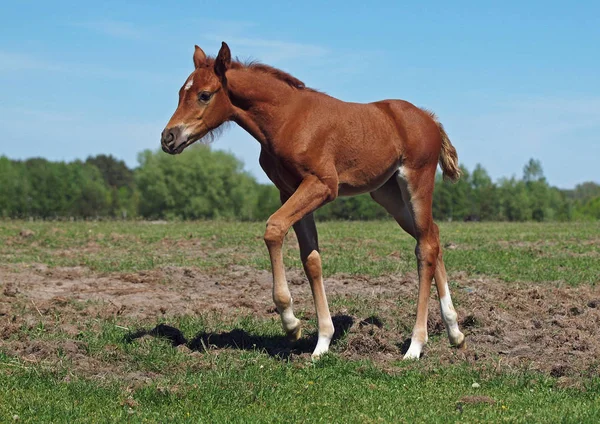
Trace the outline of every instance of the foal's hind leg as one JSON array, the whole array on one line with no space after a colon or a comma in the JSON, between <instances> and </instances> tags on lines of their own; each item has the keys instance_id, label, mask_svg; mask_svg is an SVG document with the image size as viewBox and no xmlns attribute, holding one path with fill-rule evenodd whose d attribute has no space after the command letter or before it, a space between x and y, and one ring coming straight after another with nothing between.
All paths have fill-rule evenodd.
<instances>
[{"instance_id":1,"label":"foal's hind leg","mask_svg":"<svg viewBox=\"0 0 600 424\"><path fill-rule=\"evenodd\" d=\"M402 228L420 243L419 233L422 239L426 239L423 235L423 225L421 221L421 231L417 233L417 225L413 217L414 211L410 193L406 180L397 173L377 190L371 193L372 197L390 213ZM447 328L450 341L453 345L459 345L463 343L464 337L458 328L456 313L453 308L447 283L445 268L440 247L438 252L434 273L443 319ZM426 327L427 317L427 306L431 282L430 272L425 275L421 272L422 262L419 258L420 249L418 243L416 252L419 263L419 275L420 279L419 288L419 307L417 313L417 322L414 329L410 347L404 358L418 358L427 339L427 331ZM432 237L439 247L439 241L437 227L431 218ZM423 209L419 207L419 212L423 213ZM424 277L429 279L423 282ZM417 204L422 203L418 199Z\"/></svg>"},{"instance_id":2,"label":"foal's hind leg","mask_svg":"<svg viewBox=\"0 0 600 424\"><path fill-rule=\"evenodd\" d=\"M445 324L450 342L453 346L460 347L464 347L465 335L459 330L458 321L458 317L453 305L447 279L447 275L442 256L442 250L440 246L435 273L435 280L439 299L442 318ZM439 239L439 230L436 224L433 224L435 232L438 234L438 241Z\"/></svg>"},{"instance_id":3,"label":"foal's hind leg","mask_svg":"<svg viewBox=\"0 0 600 424\"><path fill-rule=\"evenodd\" d=\"M321 262L320 255L318 251L318 241L317 230L312 213L306 216L293 226L296 233L299 244L301 257L305 272L310 283L316 310L318 326L318 343L311 357L316 358L328 351L330 343L334 333L334 328L328 305L323 282Z\"/></svg>"},{"instance_id":4,"label":"foal's hind leg","mask_svg":"<svg viewBox=\"0 0 600 424\"><path fill-rule=\"evenodd\" d=\"M442 312L442 317L446 324L451 342L462 343L465 337L458 330L457 317L451 302L441 255L438 226L433 222L432 213L432 196L434 187L436 166L435 164L431 167L414 171L410 169L405 169L403 175L399 173L397 179L402 192L403 199L411 212L417 241L416 253L418 265L419 283L419 292L416 322L414 328L409 349L405 355L405 359L415 359L420 357L423 345L427 342L427 323L428 303L432 279L435 275ZM438 262L441 266L438 270Z\"/></svg>"}]
</instances>

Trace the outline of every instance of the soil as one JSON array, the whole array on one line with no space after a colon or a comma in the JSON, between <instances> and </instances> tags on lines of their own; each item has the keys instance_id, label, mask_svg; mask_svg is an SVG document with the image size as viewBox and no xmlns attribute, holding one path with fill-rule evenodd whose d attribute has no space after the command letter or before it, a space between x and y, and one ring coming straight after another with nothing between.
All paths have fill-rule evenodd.
<instances>
[{"instance_id":1,"label":"soil","mask_svg":"<svg viewBox=\"0 0 600 424\"><path fill-rule=\"evenodd\" d=\"M79 368L87 368L101 374L104 366L100 360L87 355L85 343L77 338L85 321L118 317L124 323L141 323L150 327L130 334L131 339L149 335L168 337L172 343L193 354L206 349L262 349L276 357L308 359L315 342L314 328L305 322L305 336L295 344L291 344L282 337L260 337L239 329L221 333L202 333L189 340L178 329L165 324L152 328L152 324L175 316L216 314L226 319L249 315L270 320L277 316L271 299L271 273L240 266L232 267L221 274L209 274L194 267L166 267L144 272L99 274L82 267L52 268L39 264L0 266L0 350L30 362L64 355L77 361ZM533 370L559 378L597 375L600 368L600 286L572 287L558 284L508 283L488 278L475 278L464 273L453 273L450 279L461 328L467 338L466 349L450 348L435 295L432 295L428 325L430 338L420 365L424 362L430 366L452 363L485 364L505 372L508 368ZM417 279L415 274L372 277L337 275L325 279L337 335L331 349L337 354L350 359L370 359L389 370L407 348L414 319L417 294ZM315 318L309 284L301 271L287 270L296 312L305 321ZM33 328L39 324L41 317L47 331L60 331L69 337L66 341L31 339L19 336L23 328ZM136 374L132 379L148 377ZM112 346L106 346L108 355Z\"/></svg>"}]
</instances>

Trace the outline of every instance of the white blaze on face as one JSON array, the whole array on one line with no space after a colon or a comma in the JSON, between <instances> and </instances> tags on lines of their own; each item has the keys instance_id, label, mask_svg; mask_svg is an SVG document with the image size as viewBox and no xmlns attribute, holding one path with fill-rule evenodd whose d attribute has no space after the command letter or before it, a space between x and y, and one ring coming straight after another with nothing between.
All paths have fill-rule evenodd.
<instances>
[{"instance_id":1,"label":"white blaze on face","mask_svg":"<svg viewBox=\"0 0 600 424\"><path fill-rule=\"evenodd\" d=\"M192 87L193 83L193 79L191 76L188 81L186 83L184 87L184 90L188 90Z\"/></svg>"},{"instance_id":2,"label":"white blaze on face","mask_svg":"<svg viewBox=\"0 0 600 424\"><path fill-rule=\"evenodd\" d=\"M180 136L182 139L187 140L188 137L190 136L191 132L188 126L182 123L178 125L181 127L183 127L183 130Z\"/></svg>"}]
</instances>

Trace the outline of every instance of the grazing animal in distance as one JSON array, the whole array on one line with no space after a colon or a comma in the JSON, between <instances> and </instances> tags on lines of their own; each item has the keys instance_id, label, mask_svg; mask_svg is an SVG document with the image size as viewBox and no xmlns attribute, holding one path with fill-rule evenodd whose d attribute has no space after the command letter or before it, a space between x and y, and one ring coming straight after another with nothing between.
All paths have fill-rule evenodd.
<instances>
[{"instance_id":1,"label":"grazing animal in distance","mask_svg":"<svg viewBox=\"0 0 600 424\"><path fill-rule=\"evenodd\" d=\"M439 230L432 217L432 199L438 162L445 178L455 181L460 177L457 154L443 127L434 114L403 100L386 100L365 104L344 102L305 86L303 82L283 71L260 63L246 64L232 60L229 47L223 42L216 58L209 57L196 45L193 56L194 70L180 89L178 107L162 133L161 145L164 152L177 155L196 141L210 137L226 122L236 122L261 144L260 166L279 190L282 206L267 221L264 238L271 261L273 281L273 299L281 318L283 329L291 340L301 337L301 326L293 311L293 304L284 269L282 247L285 235L293 226L299 243L301 259L312 290L318 322L318 342L311 357L316 358L328 351L334 330L324 287L316 226L313 216L315 210L338 197L369 193L416 241L419 287L416 320L405 359L418 359L428 339L427 320L431 283L435 280L443 318L451 344L460 347L465 339L459 328L449 289L439 238Z\"/></svg>"}]
</instances>

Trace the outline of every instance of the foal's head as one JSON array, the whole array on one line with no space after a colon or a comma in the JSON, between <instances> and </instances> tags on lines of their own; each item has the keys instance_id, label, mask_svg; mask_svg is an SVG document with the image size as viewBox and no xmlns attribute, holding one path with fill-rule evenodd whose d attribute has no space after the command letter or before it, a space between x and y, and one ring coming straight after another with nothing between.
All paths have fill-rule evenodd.
<instances>
[{"instance_id":1,"label":"foal's head","mask_svg":"<svg viewBox=\"0 0 600 424\"><path fill-rule=\"evenodd\" d=\"M200 47L196 46L193 58L195 69L180 90L178 107L162 133L161 143L163 151L170 154L177 154L196 141L206 136L212 135L212 131L231 118L233 111L232 105L227 94L227 82L225 74L231 63L231 54L227 43L223 43L216 59L208 58Z\"/></svg>"}]
</instances>

